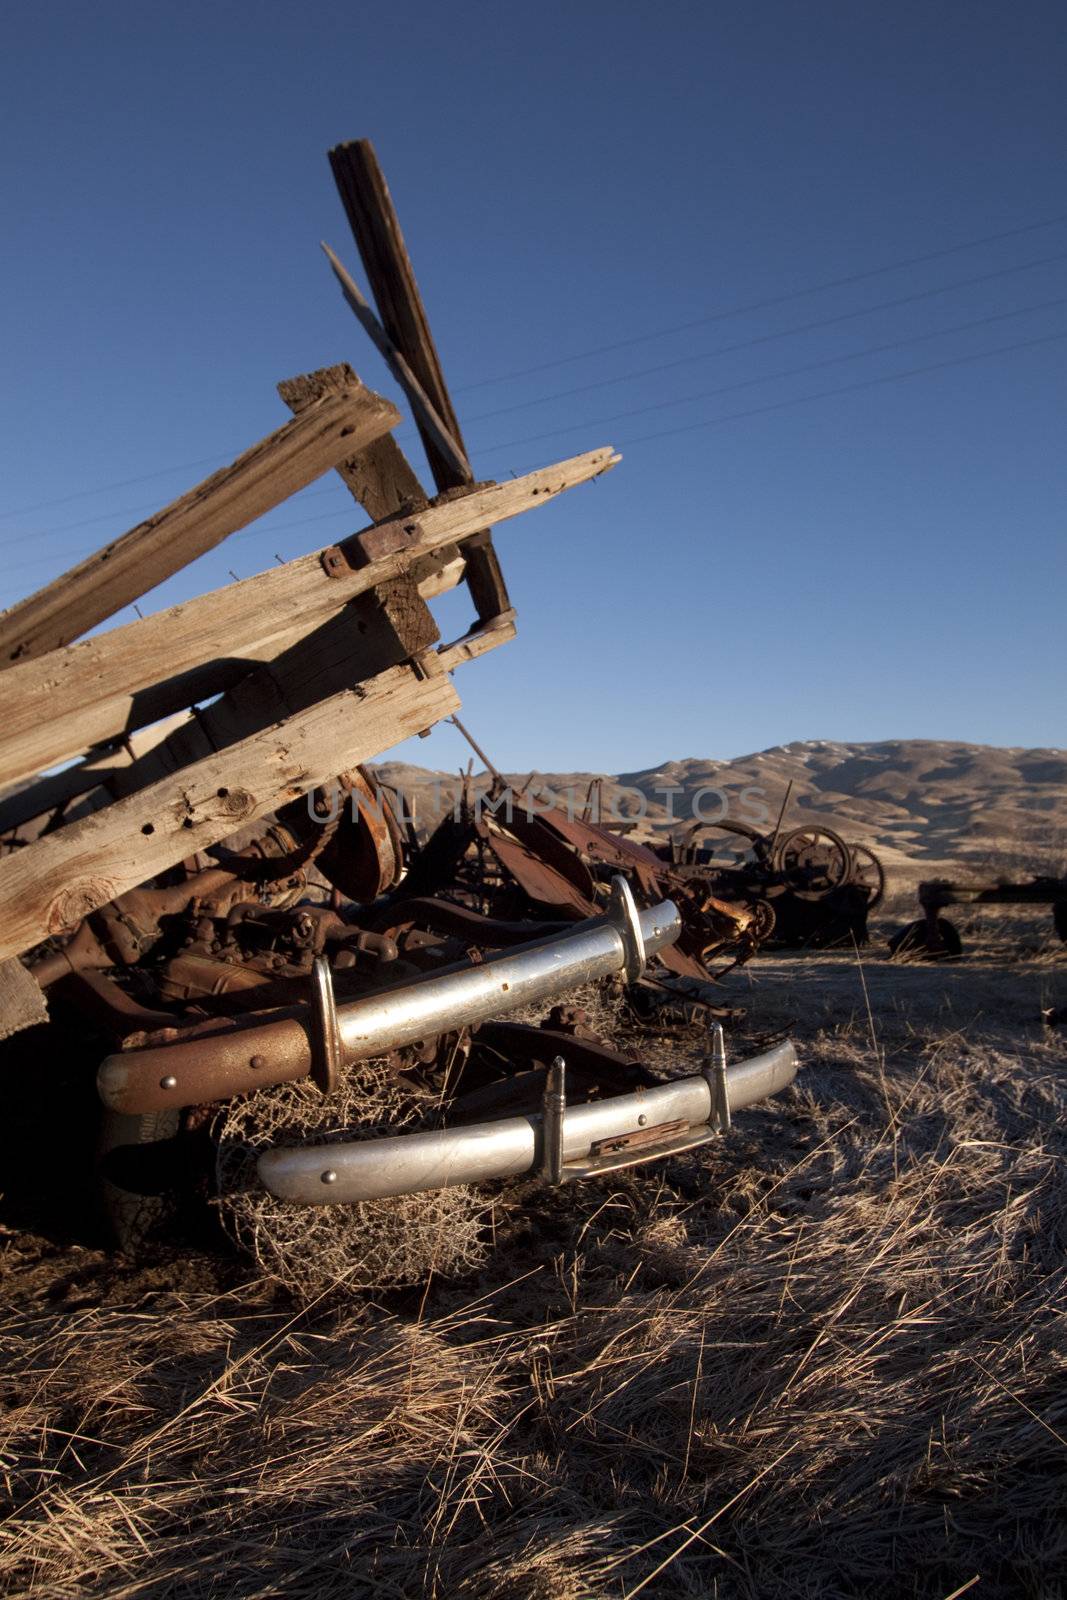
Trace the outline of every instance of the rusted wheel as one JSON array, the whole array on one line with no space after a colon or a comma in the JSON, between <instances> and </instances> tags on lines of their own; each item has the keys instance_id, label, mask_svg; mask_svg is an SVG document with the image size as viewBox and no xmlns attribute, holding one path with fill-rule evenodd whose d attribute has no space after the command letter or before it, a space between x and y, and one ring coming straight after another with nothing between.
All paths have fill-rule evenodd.
<instances>
[{"instance_id":1,"label":"rusted wheel","mask_svg":"<svg viewBox=\"0 0 1067 1600\"><path fill-rule=\"evenodd\" d=\"M848 881L851 869L851 857L849 847L839 835L824 827L812 826L793 829L778 840L772 858L772 866L789 877L795 889L817 894L826 894Z\"/></svg>"},{"instance_id":2,"label":"rusted wheel","mask_svg":"<svg viewBox=\"0 0 1067 1600\"><path fill-rule=\"evenodd\" d=\"M756 944L762 944L770 937L774 930L776 921L776 915L773 907L769 901L760 899L751 907L754 919L748 930L750 936Z\"/></svg>"},{"instance_id":3,"label":"rusted wheel","mask_svg":"<svg viewBox=\"0 0 1067 1600\"><path fill-rule=\"evenodd\" d=\"M852 860L851 883L866 889L868 893L867 912L872 911L883 899L885 887L885 874L880 860L868 847L852 843L849 847Z\"/></svg>"}]
</instances>

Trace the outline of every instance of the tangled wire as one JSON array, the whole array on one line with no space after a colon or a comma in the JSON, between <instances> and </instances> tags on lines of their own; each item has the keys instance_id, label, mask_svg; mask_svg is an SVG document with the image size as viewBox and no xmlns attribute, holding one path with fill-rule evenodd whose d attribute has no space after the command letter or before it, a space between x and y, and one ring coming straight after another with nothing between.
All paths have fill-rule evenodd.
<instances>
[{"instance_id":1,"label":"tangled wire","mask_svg":"<svg viewBox=\"0 0 1067 1600\"><path fill-rule=\"evenodd\" d=\"M275 1199L264 1190L254 1171L257 1157L264 1149L281 1144L330 1144L344 1139L381 1137L428 1125L427 1101L401 1085L380 1063L368 1062L351 1071L327 1099L307 1082L281 1084L254 1096L230 1102L221 1110L215 1127L217 1196L222 1222L238 1247L251 1255L263 1273L303 1301L312 1300L338 1288L348 1291L409 1285L424 1281L429 1274L449 1276L479 1264L485 1257L482 1221L487 1201L468 1188L460 1187L338 1206L298 1206Z\"/></svg>"}]
</instances>

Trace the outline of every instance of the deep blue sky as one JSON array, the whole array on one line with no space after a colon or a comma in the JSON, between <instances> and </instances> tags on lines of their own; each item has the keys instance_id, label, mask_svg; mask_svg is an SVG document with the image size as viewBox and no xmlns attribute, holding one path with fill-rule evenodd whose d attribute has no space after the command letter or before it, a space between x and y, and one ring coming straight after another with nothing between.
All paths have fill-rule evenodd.
<instances>
[{"instance_id":1,"label":"deep blue sky","mask_svg":"<svg viewBox=\"0 0 1067 1600\"><path fill-rule=\"evenodd\" d=\"M609 477L500 530L497 541L520 618L519 640L456 677L470 725L503 767L632 769L690 755L722 758L797 738L931 737L1020 745L1064 744L1064 379L1067 368L1065 16L1058 3L600 3L511 5L45 4L7 9L0 86L4 201L1 600L6 605L182 491L287 417L273 390L278 378L346 358L376 387L393 389L339 296L317 246L323 237L359 269L324 153L342 138L372 137L395 197L477 474L503 477L610 441L626 459ZM341 537L361 521L339 481L325 479L164 587L153 607ZM452 730L402 752L431 765L452 766L462 751ZM447 636L467 625L467 604L442 608Z\"/></svg>"}]
</instances>

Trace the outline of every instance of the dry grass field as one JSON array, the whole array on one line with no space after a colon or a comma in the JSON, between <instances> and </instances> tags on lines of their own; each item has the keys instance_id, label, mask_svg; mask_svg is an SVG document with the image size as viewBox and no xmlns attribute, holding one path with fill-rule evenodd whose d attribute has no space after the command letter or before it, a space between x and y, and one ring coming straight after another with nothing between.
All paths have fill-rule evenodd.
<instances>
[{"instance_id":1,"label":"dry grass field","mask_svg":"<svg viewBox=\"0 0 1067 1600\"><path fill-rule=\"evenodd\" d=\"M115 1261L62 1223L5 1233L0 1462L7 1511L0 1535L0 1585L10 1597L290 1597L415 1596L568 1600L637 1597L1055 1597L1067 1589L1067 1329L1065 1325L1067 1060L1064 1035L1042 1027L1040 1007L1067 1002L1067 966L1043 918L982 912L964 918L970 958L956 967L892 966L879 951L757 960L730 992L750 1009L732 1051L789 1027L803 1048L803 1074L780 1103L743 1114L728 1139L669 1165L554 1192L534 1186L489 1197L482 1264L402 1292L357 1293L341 1278L309 1301L297 1301L208 1241L187 1242L145 1267Z\"/></svg>"}]
</instances>

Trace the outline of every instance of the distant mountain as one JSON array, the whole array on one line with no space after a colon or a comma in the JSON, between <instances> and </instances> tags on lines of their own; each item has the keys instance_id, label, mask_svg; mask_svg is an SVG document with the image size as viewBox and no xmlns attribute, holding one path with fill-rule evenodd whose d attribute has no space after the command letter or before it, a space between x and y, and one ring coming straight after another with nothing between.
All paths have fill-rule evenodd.
<instances>
[{"instance_id":1,"label":"distant mountain","mask_svg":"<svg viewBox=\"0 0 1067 1600\"><path fill-rule=\"evenodd\" d=\"M877 847L888 863L929 875L955 864L977 868L989 857L1017 861L1018 871L1067 870L1067 750L1004 748L945 741L895 740L864 744L808 739L725 761L696 757L665 762L658 767L610 775L577 772L536 774L534 779L565 798L569 791L579 813L591 783L601 779L604 814L639 820L638 837L661 836L688 823L697 814L709 819L723 815L771 827L792 782L784 824L818 823L833 827L848 839ZM458 775L387 761L376 767L382 779L414 798L417 820L423 825L454 802ZM504 775L515 788L526 783L529 773ZM480 773L474 783L484 790L488 778Z\"/></svg>"}]
</instances>

